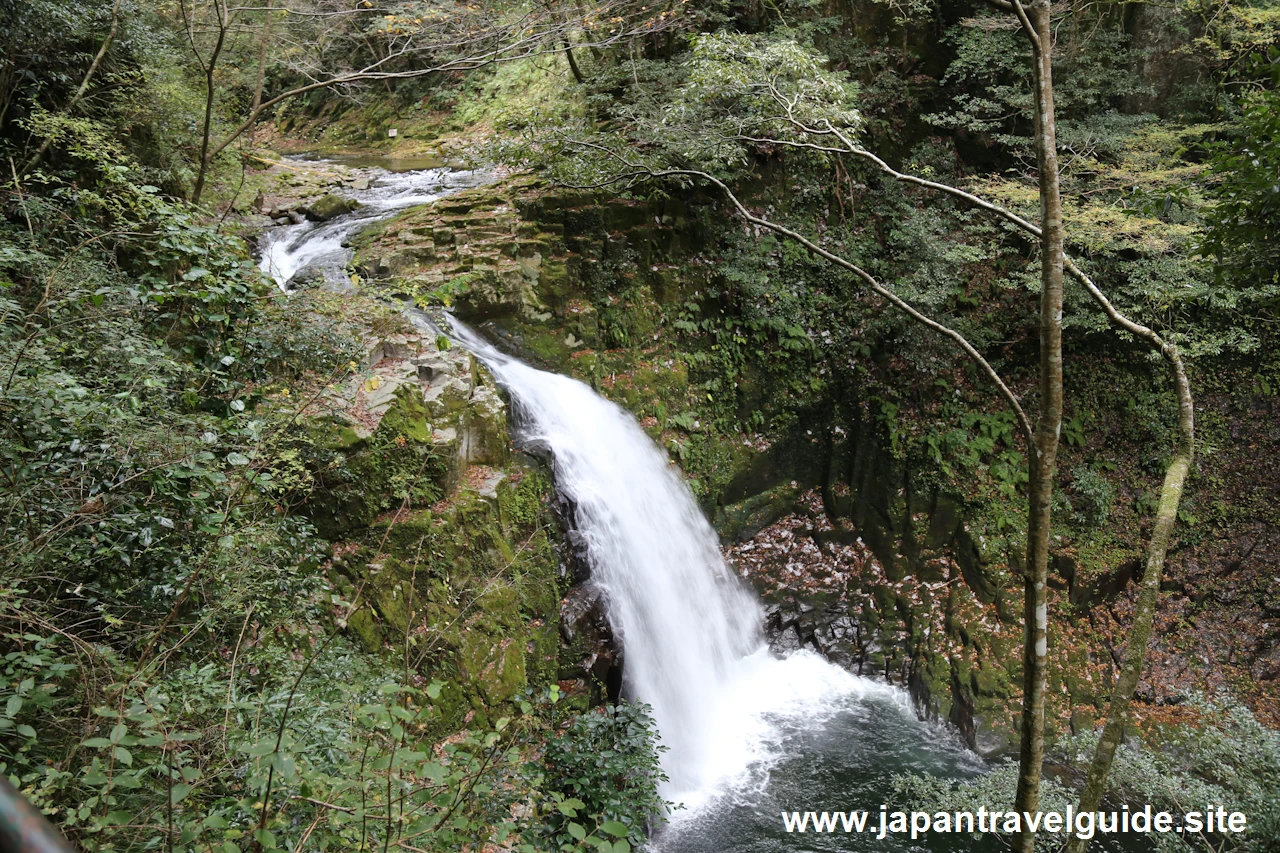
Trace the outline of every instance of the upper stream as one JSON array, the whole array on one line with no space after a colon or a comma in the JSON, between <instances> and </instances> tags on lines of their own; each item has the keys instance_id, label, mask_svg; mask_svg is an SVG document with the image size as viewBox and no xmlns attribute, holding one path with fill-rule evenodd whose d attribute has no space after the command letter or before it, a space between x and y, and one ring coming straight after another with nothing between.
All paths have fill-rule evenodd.
<instances>
[{"instance_id":1,"label":"upper stream","mask_svg":"<svg viewBox=\"0 0 1280 853\"><path fill-rule=\"evenodd\" d=\"M258 266L283 289L289 289L289 282L300 271L313 270L332 284L347 283L345 268L352 256L347 241L360 230L405 208L431 202L455 192L484 183L489 179L488 173L481 171L455 171L444 168L394 168L380 168L370 165L373 158L340 158L329 162L360 168L359 176L352 187L335 187L335 194L356 200L360 204L355 210L324 222L304 221L268 229L260 239L261 259ZM421 166L421 161L400 161L399 166Z\"/></svg>"}]
</instances>

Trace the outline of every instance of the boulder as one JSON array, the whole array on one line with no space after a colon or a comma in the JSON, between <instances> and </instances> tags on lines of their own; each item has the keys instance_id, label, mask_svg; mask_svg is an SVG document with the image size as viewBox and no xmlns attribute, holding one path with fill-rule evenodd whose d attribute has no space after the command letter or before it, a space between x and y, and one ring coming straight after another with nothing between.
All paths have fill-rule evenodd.
<instances>
[{"instance_id":1,"label":"boulder","mask_svg":"<svg viewBox=\"0 0 1280 853\"><path fill-rule=\"evenodd\" d=\"M359 207L359 202L333 194L327 194L308 204L304 211L306 218L312 221L324 222L352 211Z\"/></svg>"},{"instance_id":2,"label":"boulder","mask_svg":"<svg viewBox=\"0 0 1280 853\"><path fill-rule=\"evenodd\" d=\"M322 287L328 282L323 268L316 266L307 266L298 270L286 283L286 289L291 290L316 287Z\"/></svg>"}]
</instances>

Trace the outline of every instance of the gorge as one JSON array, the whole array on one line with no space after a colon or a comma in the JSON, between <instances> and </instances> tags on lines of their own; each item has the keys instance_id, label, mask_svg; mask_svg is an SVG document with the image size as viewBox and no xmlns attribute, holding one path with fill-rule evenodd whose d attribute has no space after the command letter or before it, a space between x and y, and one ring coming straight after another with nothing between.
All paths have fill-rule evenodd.
<instances>
[{"instance_id":1,"label":"gorge","mask_svg":"<svg viewBox=\"0 0 1280 853\"><path fill-rule=\"evenodd\" d=\"M263 4L31 0L0 5L0 769L0 845L6 803L26 802L79 850L180 853L781 853L810 850L1055 851L1061 838L945 832L875 838L880 808L947 812L1223 809L1249 826L1088 839L1090 850L1273 853L1280 826L1280 346L1275 173L1280 162L1280 9L1273 0L1139 4L1047 2L803 2L276 0ZM873 830L851 833L817 816L863 812Z\"/></svg>"}]
</instances>

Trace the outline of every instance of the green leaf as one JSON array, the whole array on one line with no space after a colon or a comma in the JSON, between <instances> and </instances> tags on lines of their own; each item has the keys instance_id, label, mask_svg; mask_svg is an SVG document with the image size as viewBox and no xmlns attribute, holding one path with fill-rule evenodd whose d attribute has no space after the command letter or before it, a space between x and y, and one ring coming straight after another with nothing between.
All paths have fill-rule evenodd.
<instances>
[{"instance_id":1,"label":"green leaf","mask_svg":"<svg viewBox=\"0 0 1280 853\"><path fill-rule=\"evenodd\" d=\"M630 833L630 828L619 821L613 820L602 823L599 829L617 838L622 838L627 837Z\"/></svg>"},{"instance_id":2,"label":"green leaf","mask_svg":"<svg viewBox=\"0 0 1280 853\"><path fill-rule=\"evenodd\" d=\"M293 778L296 774L296 766L293 757L278 753L273 757L272 762L282 779L289 780Z\"/></svg>"},{"instance_id":3,"label":"green leaf","mask_svg":"<svg viewBox=\"0 0 1280 853\"><path fill-rule=\"evenodd\" d=\"M21 709L24 701L21 696L15 695L10 697L6 705L6 716L11 718L16 716Z\"/></svg>"},{"instance_id":4,"label":"green leaf","mask_svg":"<svg viewBox=\"0 0 1280 853\"><path fill-rule=\"evenodd\" d=\"M16 727L16 732L20 735L30 738L36 737L36 731L30 726L25 724L21 724Z\"/></svg>"},{"instance_id":5,"label":"green leaf","mask_svg":"<svg viewBox=\"0 0 1280 853\"><path fill-rule=\"evenodd\" d=\"M127 725L120 723L112 728L109 738L111 744L118 744L127 733Z\"/></svg>"},{"instance_id":6,"label":"green leaf","mask_svg":"<svg viewBox=\"0 0 1280 853\"><path fill-rule=\"evenodd\" d=\"M127 766L132 766L132 757L129 751L123 747L117 746L112 749L112 754L117 761Z\"/></svg>"},{"instance_id":7,"label":"green leaf","mask_svg":"<svg viewBox=\"0 0 1280 853\"><path fill-rule=\"evenodd\" d=\"M567 831L575 840L582 841L586 836L586 831L582 826L574 822L569 822L566 826Z\"/></svg>"},{"instance_id":8,"label":"green leaf","mask_svg":"<svg viewBox=\"0 0 1280 853\"><path fill-rule=\"evenodd\" d=\"M269 740L264 740L254 744L240 747L240 751L248 755L255 756L264 756L275 752L275 745L273 741Z\"/></svg>"}]
</instances>

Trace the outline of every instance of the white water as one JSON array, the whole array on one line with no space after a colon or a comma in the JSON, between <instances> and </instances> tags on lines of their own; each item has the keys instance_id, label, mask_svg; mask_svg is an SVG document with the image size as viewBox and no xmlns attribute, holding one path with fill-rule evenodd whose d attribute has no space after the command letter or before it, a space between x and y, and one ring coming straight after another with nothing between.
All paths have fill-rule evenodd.
<instances>
[{"instance_id":1,"label":"white water","mask_svg":"<svg viewBox=\"0 0 1280 853\"><path fill-rule=\"evenodd\" d=\"M642 430L632 416L576 380L537 370L500 353L458 323L454 332L491 370L513 397L522 441L552 453L556 486L574 502L577 528L586 540L592 582L604 590L610 623L624 650L624 693L650 705L666 752L662 764L669 779L662 796L687 807L686 816L726 792L747 796L767 785L770 766L777 760L784 729L815 725L871 695L910 711L903 692L853 675L806 651L781 660L771 655L760 632L763 614L758 602L725 565L714 532L666 456Z\"/></svg>"},{"instance_id":2,"label":"white water","mask_svg":"<svg viewBox=\"0 0 1280 853\"><path fill-rule=\"evenodd\" d=\"M347 282L345 268L351 257L351 251L345 245L350 237L363 228L406 208L431 202L460 190L485 183L489 175L479 171L453 171L442 168L397 172L372 167L358 170L354 173L369 180L369 188L362 190L334 187L335 194L358 201L361 205L352 212L322 223L308 221L268 229L260 239L261 257L259 267L283 289L287 290L289 281L301 270L311 268L320 270L331 283Z\"/></svg>"}]
</instances>

